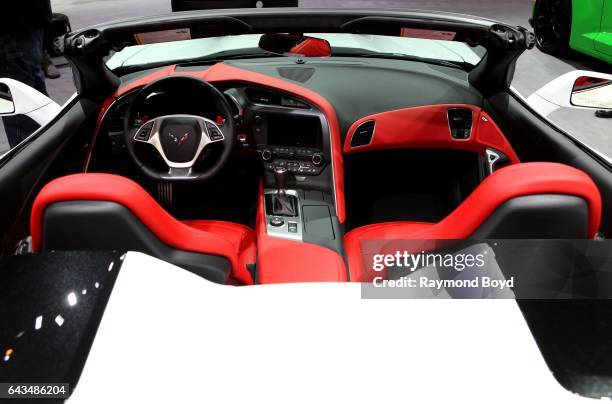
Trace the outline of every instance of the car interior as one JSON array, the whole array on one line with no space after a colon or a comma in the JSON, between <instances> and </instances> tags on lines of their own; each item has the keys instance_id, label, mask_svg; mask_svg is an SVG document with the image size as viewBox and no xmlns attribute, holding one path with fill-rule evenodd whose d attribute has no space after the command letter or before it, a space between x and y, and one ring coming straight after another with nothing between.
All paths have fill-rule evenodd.
<instances>
[{"instance_id":1,"label":"car interior","mask_svg":"<svg viewBox=\"0 0 612 404\"><path fill-rule=\"evenodd\" d=\"M438 240L541 238L594 239L612 232L612 182L609 169L597 156L533 113L521 99L509 91L492 91L486 86L477 86L466 71L450 66L381 58L332 56L307 58L280 56L205 63L178 63L124 74L113 92L97 91L98 97L78 97L50 124L44 136L33 136L26 145L28 153L11 150L13 156L3 162L0 185L5 213L2 219L2 254L13 254L16 248L37 251L66 250L133 250L147 253L221 284L242 285L301 282L366 282L374 275L363 262L363 240L408 239Z\"/></svg>"}]
</instances>

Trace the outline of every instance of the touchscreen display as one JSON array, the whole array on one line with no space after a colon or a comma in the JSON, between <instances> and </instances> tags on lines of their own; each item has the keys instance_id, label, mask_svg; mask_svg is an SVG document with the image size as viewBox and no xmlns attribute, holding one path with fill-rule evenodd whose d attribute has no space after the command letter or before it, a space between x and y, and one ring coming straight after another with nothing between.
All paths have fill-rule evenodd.
<instances>
[{"instance_id":1,"label":"touchscreen display","mask_svg":"<svg viewBox=\"0 0 612 404\"><path fill-rule=\"evenodd\" d=\"M270 145L312 148L321 149L321 121L316 117L291 116L277 115L269 115L267 121L268 143Z\"/></svg>"}]
</instances>

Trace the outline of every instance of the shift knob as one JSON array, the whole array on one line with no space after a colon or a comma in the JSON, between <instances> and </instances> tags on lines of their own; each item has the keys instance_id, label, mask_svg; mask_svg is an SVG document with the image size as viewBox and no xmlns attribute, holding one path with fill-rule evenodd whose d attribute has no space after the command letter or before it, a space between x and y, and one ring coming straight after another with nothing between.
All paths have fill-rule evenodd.
<instances>
[{"instance_id":1,"label":"shift knob","mask_svg":"<svg viewBox=\"0 0 612 404\"><path fill-rule=\"evenodd\" d=\"M285 193L286 180L287 174L287 169L286 167L276 166L274 169L275 180L277 189L279 195L281 195Z\"/></svg>"}]
</instances>

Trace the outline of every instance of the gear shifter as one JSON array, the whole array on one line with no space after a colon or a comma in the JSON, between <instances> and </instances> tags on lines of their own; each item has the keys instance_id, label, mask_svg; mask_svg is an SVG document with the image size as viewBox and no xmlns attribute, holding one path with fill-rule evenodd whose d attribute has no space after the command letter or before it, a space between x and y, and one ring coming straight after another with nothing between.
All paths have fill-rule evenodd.
<instances>
[{"instance_id":1,"label":"gear shifter","mask_svg":"<svg viewBox=\"0 0 612 404\"><path fill-rule=\"evenodd\" d=\"M286 181L287 169L284 167L278 166L274 168L274 173L277 190L277 194L280 198L281 196L285 196L285 191Z\"/></svg>"},{"instance_id":2,"label":"gear shifter","mask_svg":"<svg viewBox=\"0 0 612 404\"><path fill-rule=\"evenodd\" d=\"M274 168L274 173L277 191L277 193L272 196L272 214L278 216L284 216L293 217L297 216L297 207L296 198L292 195L287 195L285 188L286 186L287 168L278 166Z\"/></svg>"}]
</instances>

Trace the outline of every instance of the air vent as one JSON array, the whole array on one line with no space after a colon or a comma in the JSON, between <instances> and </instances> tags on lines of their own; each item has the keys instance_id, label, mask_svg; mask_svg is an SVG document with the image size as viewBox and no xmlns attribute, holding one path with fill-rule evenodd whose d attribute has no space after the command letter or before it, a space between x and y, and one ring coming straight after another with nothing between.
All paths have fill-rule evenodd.
<instances>
[{"instance_id":1,"label":"air vent","mask_svg":"<svg viewBox=\"0 0 612 404\"><path fill-rule=\"evenodd\" d=\"M111 113L107 123L106 128L109 133L124 132L124 122L125 116L127 112L128 106L129 105L127 102L117 106Z\"/></svg>"},{"instance_id":2,"label":"air vent","mask_svg":"<svg viewBox=\"0 0 612 404\"><path fill-rule=\"evenodd\" d=\"M472 129L473 119L473 114L472 110L468 109L458 108L448 109L448 120L452 138L460 140L466 140L470 138Z\"/></svg>"},{"instance_id":3,"label":"air vent","mask_svg":"<svg viewBox=\"0 0 612 404\"><path fill-rule=\"evenodd\" d=\"M284 78L294 81L304 83L308 81L315 73L315 68L297 67L282 67L278 69L279 75Z\"/></svg>"},{"instance_id":4,"label":"air vent","mask_svg":"<svg viewBox=\"0 0 612 404\"><path fill-rule=\"evenodd\" d=\"M373 136L375 128L375 121L371 120L363 123L357 127L351 139L351 147L355 147L367 145L371 143Z\"/></svg>"}]
</instances>

